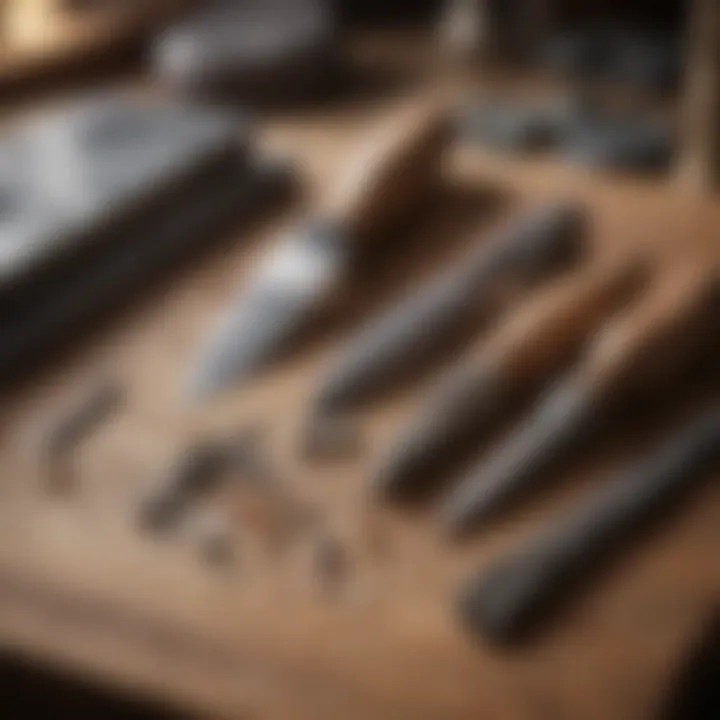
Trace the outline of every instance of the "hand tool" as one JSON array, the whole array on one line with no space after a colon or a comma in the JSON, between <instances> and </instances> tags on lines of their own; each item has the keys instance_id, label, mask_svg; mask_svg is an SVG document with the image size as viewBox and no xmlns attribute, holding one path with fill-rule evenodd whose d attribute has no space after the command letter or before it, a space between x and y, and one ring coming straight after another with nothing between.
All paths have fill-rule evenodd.
<instances>
[{"instance_id":1,"label":"hand tool","mask_svg":"<svg viewBox=\"0 0 720 720\"><path fill-rule=\"evenodd\" d=\"M540 621L558 605L589 571L593 571L626 541L643 529L663 511L674 508L681 497L709 478L707 470L720 459L720 409L716 407L687 421L646 457L617 472L582 504L546 531L528 541L521 550L475 577L461 590L459 607L463 619L474 631L499 641L518 640L537 628Z\"/></svg>"},{"instance_id":2,"label":"hand tool","mask_svg":"<svg viewBox=\"0 0 720 720\"><path fill-rule=\"evenodd\" d=\"M578 259L585 248L584 230L586 221L583 209L573 202L562 202L538 208L505 225L477 250L424 287L412 293L362 330L334 364L317 395L314 406L321 414L346 408L354 401L371 397L425 356L459 329L481 318L496 315L507 303L512 290L538 282Z\"/></svg>"},{"instance_id":3,"label":"hand tool","mask_svg":"<svg viewBox=\"0 0 720 720\"><path fill-rule=\"evenodd\" d=\"M4 380L58 343L67 332L105 312L136 288L216 235L216 231L241 214L257 210L290 186L288 169L251 156L251 149L236 116L170 102L111 93L72 103L9 134L0 144L0 235L3 250L0 256L0 293L4 311L0 323L0 380Z\"/></svg>"},{"instance_id":4,"label":"hand tool","mask_svg":"<svg viewBox=\"0 0 720 720\"><path fill-rule=\"evenodd\" d=\"M83 251L90 253L113 242L112 230L161 200L201 174L249 168L250 127L244 115L203 109L167 100L143 97L131 92L99 92L76 99L9 128L0 139L0 187L3 251L0 261L0 291L25 281L27 275L68 263L68 256Z\"/></svg>"},{"instance_id":5,"label":"hand tool","mask_svg":"<svg viewBox=\"0 0 720 720\"><path fill-rule=\"evenodd\" d=\"M49 455L54 456L69 451L123 404L124 390L118 383L108 381L98 385L69 413L54 427L48 437L46 447Z\"/></svg>"},{"instance_id":6,"label":"hand tool","mask_svg":"<svg viewBox=\"0 0 720 720\"><path fill-rule=\"evenodd\" d=\"M359 244L376 239L421 202L440 175L443 152L449 138L448 114L443 103L425 99L403 107L360 148L347 173L334 184L332 194L319 207L315 217L280 241L264 259L247 288L239 296L205 352L191 382L191 392L197 399L212 396L233 382L249 375L274 357L280 347L299 331L341 284L344 276L351 270L353 253Z\"/></svg>"},{"instance_id":7,"label":"hand tool","mask_svg":"<svg viewBox=\"0 0 720 720\"><path fill-rule=\"evenodd\" d=\"M551 70L564 76L575 76L579 79L625 83L638 90L655 94L666 94L677 87L682 67L682 44L680 36L645 32L634 32L602 26L588 27L579 31L557 34L548 41L542 53L541 62Z\"/></svg>"},{"instance_id":8,"label":"hand tool","mask_svg":"<svg viewBox=\"0 0 720 720\"><path fill-rule=\"evenodd\" d=\"M573 371L550 389L532 413L488 459L472 470L450 494L442 508L442 520L453 534L463 534L475 528L484 520L513 502L522 492L537 488L559 461L579 443L587 440L592 432L615 410L618 403L631 397L655 391L682 368L707 340L707 329L717 311L719 283L715 269L694 261L668 269L636 307L632 306L606 326L590 344L587 354Z\"/></svg>"},{"instance_id":9,"label":"hand tool","mask_svg":"<svg viewBox=\"0 0 720 720\"><path fill-rule=\"evenodd\" d=\"M446 371L430 393L430 399L415 413L409 424L391 444L388 456L384 458L373 486L385 496L397 499L410 496L426 480L430 470L436 470L447 450L465 436L478 443L491 432L500 415L519 395L537 387L573 357L601 321L623 305L638 288L644 275L645 265L635 256L625 253L592 263L589 268L562 279L525 304L487 339L483 338L465 357Z\"/></svg>"},{"instance_id":10,"label":"hand tool","mask_svg":"<svg viewBox=\"0 0 720 720\"><path fill-rule=\"evenodd\" d=\"M143 506L140 519L142 526L152 531L165 531L173 528L180 521L195 502L227 481L232 473L239 472L243 482L269 484L274 484L275 480L263 463L263 459L257 451L263 430L254 426L249 426L230 439L206 439L198 441L184 451L171 469L167 481L156 496Z\"/></svg>"},{"instance_id":11,"label":"hand tool","mask_svg":"<svg viewBox=\"0 0 720 720\"><path fill-rule=\"evenodd\" d=\"M73 452L81 442L93 432L121 406L125 397L124 389L115 381L104 381L95 387L52 428L46 439L43 451L43 460L47 466L48 477L47 488L54 493L65 493L71 490L75 485Z\"/></svg>"},{"instance_id":12,"label":"hand tool","mask_svg":"<svg viewBox=\"0 0 720 720\"><path fill-rule=\"evenodd\" d=\"M161 489L160 493L143 507L140 520L143 528L156 532L172 529L182 518L192 503L216 486L221 480L230 464L229 448L225 443L206 441L197 444L185 452L172 470L165 486Z\"/></svg>"},{"instance_id":13,"label":"hand tool","mask_svg":"<svg viewBox=\"0 0 720 720\"><path fill-rule=\"evenodd\" d=\"M652 117L645 117L637 113L621 115L612 115L608 113L596 113L594 117L588 117L578 121L574 127L570 127L562 140L561 151L569 161L592 166L634 170L659 170L665 168L672 159L675 143L675 133L667 123Z\"/></svg>"},{"instance_id":14,"label":"hand tool","mask_svg":"<svg viewBox=\"0 0 720 720\"><path fill-rule=\"evenodd\" d=\"M207 0L198 9L161 34L154 47L154 64L158 75L172 87L182 91L205 95L218 93L240 99L244 103L260 102L287 103L319 98L335 87L341 64L336 21L330 3L325 0Z\"/></svg>"},{"instance_id":15,"label":"hand tool","mask_svg":"<svg viewBox=\"0 0 720 720\"><path fill-rule=\"evenodd\" d=\"M501 150L516 152L532 152L557 146L569 129L583 118L582 109L562 98L557 98L549 101L525 100L486 97L480 102L474 103L464 110L459 119L459 132L461 137Z\"/></svg>"}]
</instances>

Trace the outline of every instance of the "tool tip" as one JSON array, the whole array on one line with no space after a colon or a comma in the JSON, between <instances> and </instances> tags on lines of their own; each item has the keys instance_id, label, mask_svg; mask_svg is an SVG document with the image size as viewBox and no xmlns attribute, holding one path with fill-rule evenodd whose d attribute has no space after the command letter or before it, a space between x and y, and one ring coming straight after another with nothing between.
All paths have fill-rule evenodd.
<instances>
[{"instance_id":1,"label":"tool tip","mask_svg":"<svg viewBox=\"0 0 720 720\"><path fill-rule=\"evenodd\" d=\"M186 397L191 403L200 405L211 401L230 386L242 381L242 373L235 373L231 374L215 364L209 365L205 364L192 375L186 387Z\"/></svg>"},{"instance_id":2,"label":"tool tip","mask_svg":"<svg viewBox=\"0 0 720 720\"><path fill-rule=\"evenodd\" d=\"M243 381L252 371L251 362L240 363L236 355L224 348L223 351L214 353L208 357L199 365L191 376L186 389L186 396L193 403L200 404L208 402L232 386L240 385ZM234 363L227 362L228 357L232 359Z\"/></svg>"}]
</instances>

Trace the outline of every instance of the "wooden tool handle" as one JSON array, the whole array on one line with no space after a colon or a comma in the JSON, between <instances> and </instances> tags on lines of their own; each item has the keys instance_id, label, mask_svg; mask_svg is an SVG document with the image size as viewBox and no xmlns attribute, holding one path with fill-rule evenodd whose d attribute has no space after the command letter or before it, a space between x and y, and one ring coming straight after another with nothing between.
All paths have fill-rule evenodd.
<instances>
[{"instance_id":1,"label":"wooden tool handle","mask_svg":"<svg viewBox=\"0 0 720 720\"><path fill-rule=\"evenodd\" d=\"M603 319L621 307L641 285L646 273L646 264L641 257L624 255L599 261L586 270L564 278L530 301L488 342L482 343L473 359L476 365L496 368L515 384L553 371L575 352Z\"/></svg>"},{"instance_id":2,"label":"wooden tool handle","mask_svg":"<svg viewBox=\"0 0 720 720\"><path fill-rule=\"evenodd\" d=\"M600 333L591 346L588 370L597 388L603 393L617 385L628 386L644 385L677 367L685 359L693 355L704 340L705 333L717 312L720 295L720 280L713 266L708 267L708 263L694 262L666 270L639 305L630 309Z\"/></svg>"},{"instance_id":3,"label":"wooden tool handle","mask_svg":"<svg viewBox=\"0 0 720 720\"><path fill-rule=\"evenodd\" d=\"M444 102L426 100L403 108L373 132L357 150L347 170L335 185L330 195L320 208L321 217L341 227L355 240L362 241L380 234L420 202L440 176L442 155L449 139L450 130L449 113Z\"/></svg>"}]
</instances>

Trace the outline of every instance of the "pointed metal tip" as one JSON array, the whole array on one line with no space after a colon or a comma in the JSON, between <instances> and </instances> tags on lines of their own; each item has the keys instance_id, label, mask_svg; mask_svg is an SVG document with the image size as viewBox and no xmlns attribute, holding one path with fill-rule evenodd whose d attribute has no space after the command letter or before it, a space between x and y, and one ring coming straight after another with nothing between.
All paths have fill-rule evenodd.
<instances>
[{"instance_id":1,"label":"pointed metal tip","mask_svg":"<svg viewBox=\"0 0 720 720\"><path fill-rule=\"evenodd\" d=\"M240 371L229 374L220 372L217 367L202 366L200 371L194 374L187 386L186 396L188 400L194 404L203 404L211 401L224 392L241 385L247 374Z\"/></svg>"},{"instance_id":2,"label":"pointed metal tip","mask_svg":"<svg viewBox=\"0 0 720 720\"><path fill-rule=\"evenodd\" d=\"M240 358L236 350L228 345L213 348L211 352L204 355L196 366L187 386L187 398L193 402L199 404L210 401L223 392L239 386L256 370L257 364L251 356Z\"/></svg>"},{"instance_id":3,"label":"pointed metal tip","mask_svg":"<svg viewBox=\"0 0 720 720\"><path fill-rule=\"evenodd\" d=\"M221 365L206 358L196 369L187 385L186 397L194 404L201 404L209 402L231 386L241 382L241 373L235 373L229 374Z\"/></svg>"}]
</instances>

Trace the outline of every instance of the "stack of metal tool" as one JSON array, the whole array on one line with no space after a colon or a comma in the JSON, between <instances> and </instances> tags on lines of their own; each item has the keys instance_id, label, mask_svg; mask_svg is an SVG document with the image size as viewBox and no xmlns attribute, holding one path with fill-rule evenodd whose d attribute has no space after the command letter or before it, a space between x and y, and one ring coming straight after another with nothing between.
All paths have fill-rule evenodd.
<instances>
[{"instance_id":1,"label":"stack of metal tool","mask_svg":"<svg viewBox=\"0 0 720 720\"><path fill-rule=\"evenodd\" d=\"M651 274L643 261L617 256L564 275L535 296L440 377L429 398L391 444L371 484L377 495L397 504L441 485L449 453L461 443L475 447L493 436L505 412L521 398L537 397L506 439L458 480L441 503L440 520L450 534L461 537L481 530L529 494L544 490L571 454L588 450L632 403L645 403L664 392L667 384L684 376L717 336L719 274L700 257L691 257ZM537 627L536 622L574 587L578 578L690 488L707 479L707 466L720 458L720 411L712 408L682 425L645 458L615 474L591 498L509 560L473 579L462 591L459 605L462 618L472 630L501 641L514 640ZM409 298L358 336L319 392L316 412L344 410L377 387L381 373L418 360L428 345L425 329L435 336L463 314L471 297L486 306L489 288L508 279L502 275L548 266L538 260L557 251L579 213L561 204L530 215L488 248L481 264L466 263L456 274ZM486 263L495 251L507 263Z\"/></svg>"},{"instance_id":2,"label":"stack of metal tool","mask_svg":"<svg viewBox=\"0 0 720 720\"><path fill-rule=\"evenodd\" d=\"M684 257L652 262L640 249L603 254L591 250L591 224L582 204L560 200L513 217L463 259L423 287L417 288L359 331L330 365L308 411L308 448L324 447L315 436L341 424L359 404L385 392L459 328L492 326L461 359L442 371L427 399L391 443L370 484L378 498L400 504L445 481L447 456L460 444L474 450L494 433L510 407L525 407L514 430L452 487L441 503L440 520L452 535L463 536L482 529L529 493L544 489L573 451L589 448L631 403L647 402L688 371L716 336L720 283L715 262L707 263L707 252L688 252ZM206 397L255 372L279 352L336 289L340 278L349 272L356 243L380 237L390 221L412 210L437 177L447 138L448 112L428 103L399 112L358 156L358 161L308 226L280 241L243 292L210 343L190 384L196 397ZM469 628L501 641L521 637L583 571L685 491L707 478L706 466L720 454L720 411L713 409L678 428L655 451L601 485L598 493L514 558L475 578L460 594L460 615Z\"/></svg>"}]
</instances>

